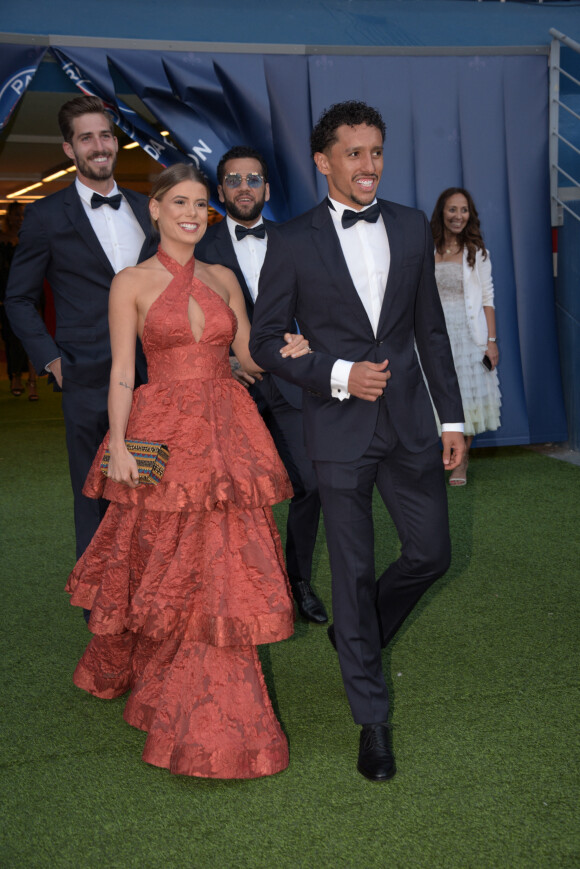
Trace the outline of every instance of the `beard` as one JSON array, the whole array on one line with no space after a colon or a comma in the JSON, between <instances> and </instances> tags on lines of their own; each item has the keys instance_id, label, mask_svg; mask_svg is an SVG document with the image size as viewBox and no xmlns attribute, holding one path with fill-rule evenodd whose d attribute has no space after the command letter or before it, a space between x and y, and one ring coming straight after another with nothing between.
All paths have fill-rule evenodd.
<instances>
[{"instance_id":1,"label":"beard","mask_svg":"<svg viewBox=\"0 0 580 869\"><path fill-rule=\"evenodd\" d=\"M356 193L349 192L349 197L352 202L357 205L361 207L366 207L373 201L376 196L376 187L373 192L368 194L371 198L365 201L361 198L358 197ZM378 181L377 175L367 176L368 177L372 177ZM356 177L352 179L355 184L356 182Z\"/></svg>"},{"instance_id":2,"label":"beard","mask_svg":"<svg viewBox=\"0 0 580 869\"><path fill-rule=\"evenodd\" d=\"M104 151L100 152L94 152L88 155L86 159L81 157L74 151L77 169L85 178L96 181L102 181L113 177L113 175L117 160L117 155L113 152ZM98 156L113 157L112 165L104 164L100 167L95 167L87 161Z\"/></svg>"},{"instance_id":3,"label":"beard","mask_svg":"<svg viewBox=\"0 0 580 869\"><path fill-rule=\"evenodd\" d=\"M367 206L372 202L375 197L375 194L373 194L373 198L369 201L363 201L353 194L351 194L350 197L351 201L362 208Z\"/></svg>"},{"instance_id":4,"label":"beard","mask_svg":"<svg viewBox=\"0 0 580 869\"><path fill-rule=\"evenodd\" d=\"M233 201L226 201L226 212L235 220L246 222L252 222L258 219L265 205L265 190L259 200L258 200L252 205L240 207Z\"/></svg>"}]
</instances>

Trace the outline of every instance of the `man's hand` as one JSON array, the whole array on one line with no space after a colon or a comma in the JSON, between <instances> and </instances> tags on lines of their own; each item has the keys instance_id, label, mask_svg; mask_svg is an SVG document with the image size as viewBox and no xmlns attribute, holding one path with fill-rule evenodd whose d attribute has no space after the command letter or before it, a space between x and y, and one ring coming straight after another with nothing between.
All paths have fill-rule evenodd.
<instances>
[{"instance_id":1,"label":"man's hand","mask_svg":"<svg viewBox=\"0 0 580 869\"><path fill-rule=\"evenodd\" d=\"M462 432L450 431L446 431L441 433L441 438L443 446L443 463L446 470L452 470L460 465L465 455L466 447L464 434Z\"/></svg>"},{"instance_id":2,"label":"man's hand","mask_svg":"<svg viewBox=\"0 0 580 869\"><path fill-rule=\"evenodd\" d=\"M61 358L59 357L50 363L50 365L47 369L54 377L59 387L62 389L63 379L62 375Z\"/></svg>"},{"instance_id":3,"label":"man's hand","mask_svg":"<svg viewBox=\"0 0 580 869\"><path fill-rule=\"evenodd\" d=\"M381 363L374 363L366 361L354 363L351 368L348 381L348 392L357 397L369 401L375 401L382 395L391 376L391 372L386 370L388 365L388 360L385 360Z\"/></svg>"}]
</instances>

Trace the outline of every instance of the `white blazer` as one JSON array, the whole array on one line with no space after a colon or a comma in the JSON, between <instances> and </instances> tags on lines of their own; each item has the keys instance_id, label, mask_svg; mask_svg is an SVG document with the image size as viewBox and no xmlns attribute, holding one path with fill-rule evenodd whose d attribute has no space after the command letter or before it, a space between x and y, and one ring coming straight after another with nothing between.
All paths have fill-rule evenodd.
<instances>
[{"instance_id":1,"label":"white blazer","mask_svg":"<svg viewBox=\"0 0 580 869\"><path fill-rule=\"evenodd\" d=\"M467 262L467 248L463 250L463 284L466 313L471 335L475 343L483 348L487 348L488 334L487 322L483 310L484 306L494 308L494 291L491 273L491 264L489 254L483 259L482 250L477 250L474 267L470 268Z\"/></svg>"}]
</instances>

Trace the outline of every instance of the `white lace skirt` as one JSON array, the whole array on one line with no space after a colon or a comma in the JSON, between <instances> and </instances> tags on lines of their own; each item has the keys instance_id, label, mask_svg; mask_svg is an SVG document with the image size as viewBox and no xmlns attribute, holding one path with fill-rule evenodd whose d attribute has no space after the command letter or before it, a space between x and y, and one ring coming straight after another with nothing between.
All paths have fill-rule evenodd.
<instances>
[{"instance_id":1,"label":"white lace skirt","mask_svg":"<svg viewBox=\"0 0 580 869\"><path fill-rule=\"evenodd\" d=\"M485 370L482 361L485 351L474 342L469 331L464 300L460 265L452 263L443 263L436 266L437 281L443 308L462 399L465 419L465 434L469 436L488 431L496 431L500 426L500 418L501 396L497 372Z\"/></svg>"}]
</instances>

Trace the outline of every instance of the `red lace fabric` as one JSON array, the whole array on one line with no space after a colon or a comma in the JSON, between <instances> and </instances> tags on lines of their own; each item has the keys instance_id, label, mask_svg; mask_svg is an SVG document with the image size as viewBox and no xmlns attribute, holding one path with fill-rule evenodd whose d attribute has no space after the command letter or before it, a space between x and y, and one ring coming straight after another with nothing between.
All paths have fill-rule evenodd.
<instances>
[{"instance_id":1,"label":"red lace fabric","mask_svg":"<svg viewBox=\"0 0 580 869\"><path fill-rule=\"evenodd\" d=\"M94 635L75 671L74 684L106 700L132 690L123 716L129 724L149 732L142 759L176 773L217 778L249 778L276 773L288 765L288 746L269 700L255 646L284 639L292 634L294 613L278 535L270 505L292 495L290 483L269 434L246 390L231 377L228 351L236 329L235 315L222 299L194 276L194 259L181 267L160 248L157 256L174 278L148 311L142 340L148 363L149 383L136 390L127 430L127 438L167 442L171 456L159 485L132 489L104 478L99 466L108 438L101 445L83 491L90 497L106 497L112 502L93 540L69 577L66 588L73 604L92 610L89 626ZM206 320L200 342L194 338L188 316L190 296L200 305Z\"/></svg>"}]
</instances>

